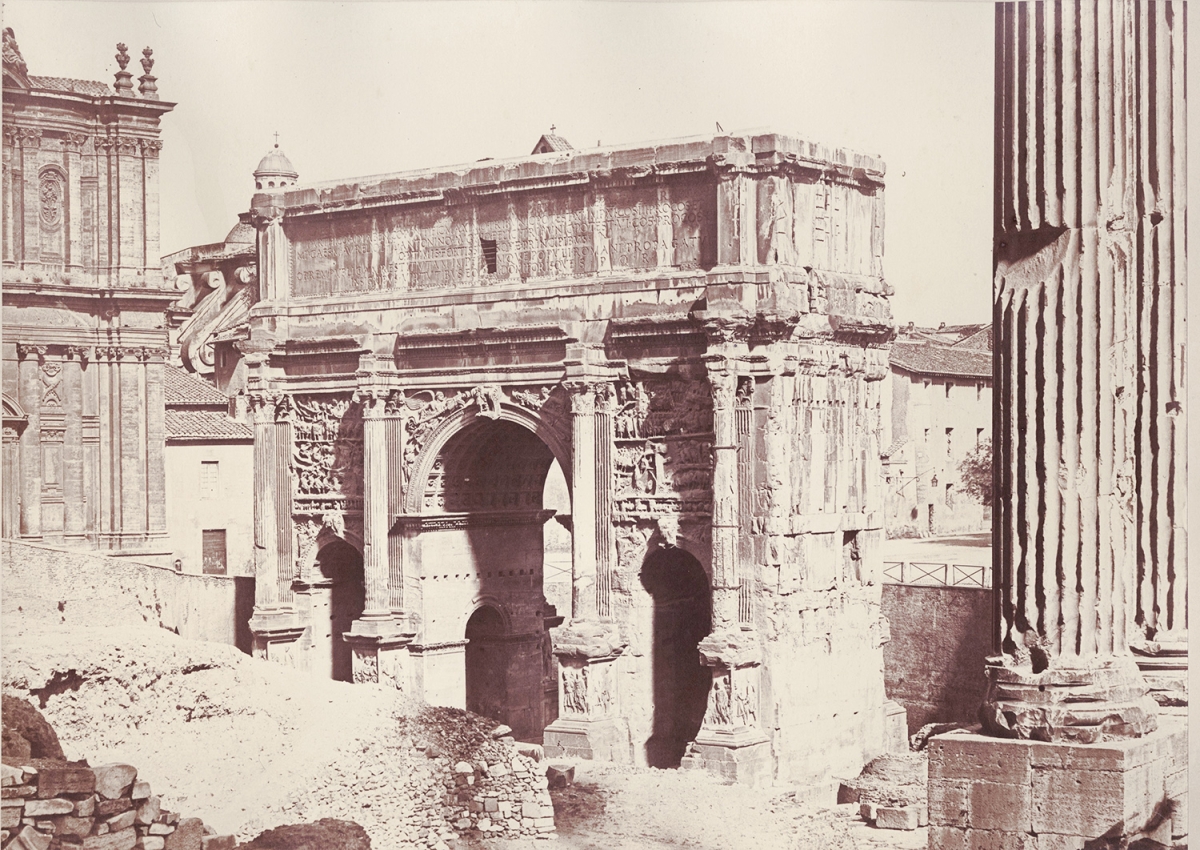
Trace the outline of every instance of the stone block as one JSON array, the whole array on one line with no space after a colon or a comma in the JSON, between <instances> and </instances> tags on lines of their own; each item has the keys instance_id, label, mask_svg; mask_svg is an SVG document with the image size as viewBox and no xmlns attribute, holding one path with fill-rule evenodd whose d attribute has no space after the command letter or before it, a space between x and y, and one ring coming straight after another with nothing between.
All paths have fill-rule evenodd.
<instances>
[{"instance_id":1,"label":"stone block","mask_svg":"<svg viewBox=\"0 0 1200 850\"><path fill-rule=\"evenodd\" d=\"M36 787L27 785L15 785L1 788L0 789L0 798L6 799L25 798L36 796Z\"/></svg>"},{"instance_id":2,"label":"stone block","mask_svg":"<svg viewBox=\"0 0 1200 850\"><path fill-rule=\"evenodd\" d=\"M136 808L136 823L146 825L154 823L161 811L160 806L160 798L156 795L151 795Z\"/></svg>"},{"instance_id":3,"label":"stone block","mask_svg":"<svg viewBox=\"0 0 1200 850\"><path fill-rule=\"evenodd\" d=\"M522 817L531 818L541 817L541 808L538 803L531 801L527 801L522 803L521 811Z\"/></svg>"},{"instance_id":4,"label":"stone block","mask_svg":"<svg viewBox=\"0 0 1200 850\"><path fill-rule=\"evenodd\" d=\"M54 838L50 835L40 832L30 826L25 826L13 838L5 850L48 850Z\"/></svg>"},{"instance_id":5,"label":"stone block","mask_svg":"<svg viewBox=\"0 0 1200 850\"><path fill-rule=\"evenodd\" d=\"M547 764L545 780L548 788L560 788L565 787L573 783L575 769L574 765L560 762Z\"/></svg>"},{"instance_id":6,"label":"stone block","mask_svg":"<svg viewBox=\"0 0 1200 850\"><path fill-rule=\"evenodd\" d=\"M112 832L116 832L134 826L136 814L132 809L123 813L114 816L108 820L106 822Z\"/></svg>"},{"instance_id":7,"label":"stone block","mask_svg":"<svg viewBox=\"0 0 1200 850\"><path fill-rule=\"evenodd\" d=\"M859 810L859 814L861 819L869 823L874 823L877 816L877 804L865 801L860 803Z\"/></svg>"},{"instance_id":8,"label":"stone block","mask_svg":"<svg viewBox=\"0 0 1200 850\"><path fill-rule=\"evenodd\" d=\"M53 798L49 799L35 799L27 801L24 808L24 817L36 817L69 814L74 811L75 805L72 801L60 798Z\"/></svg>"},{"instance_id":9,"label":"stone block","mask_svg":"<svg viewBox=\"0 0 1200 850\"><path fill-rule=\"evenodd\" d=\"M0 809L0 828L11 829L20 825L22 808L18 806L6 806ZM18 800L17 803L23 803L23 801Z\"/></svg>"},{"instance_id":10,"label":"stone block","mask_svg":"<svg viewBox=\"0 0 1200 850\"><path fill-rule=\"evenodd\" d=\"M977 782L970 785L969 814L969 826L974 829L1029 832L1032 821L1031 787L985 782Z\"/></svg>"},{"instance_id":11,"label":"stone block","mask_svg":"<svg viewBox=\"0 0 1200 850\"><path fill-rule=\"evenodd\" d=\"M145 781L138 780L133 783L131 790L130 797L135 801L145 800L151 796L151 787L149 783Z\"/></svg>"},{"instance_id":12,"label":"stone block","mask_svg":"<svg viewBox=\"0 0 1200 850\"><path fill-rule=\"evenodd\" d=\"M165 842L162 836L146 835L140 837L135 845L135 850L163 850Z\"/></svg>"},{"instance_id":13,"label":"stone block","mask_svg":"<svg viewBox=\"0 0 1200 850\"><path fill-rule=\"evenodd\" d=\"M91 795L81 800L76 800L74 808L74 814L80 817L89 817L94 814L96 799L95 795Z\"/></svg>"},{"instance_id":14,"label":"stone block","mask_svg":"<svg viewBox=\"0 0 1200 850\"><path fill-rule=\"evenodd\" d=\"M0 786L7 787L20 784L22 783L23 771L19 768L11 766L3 763L0 767Z\"/></svg>"},{"instance_id":15,"label":"stone block","mask_svg":"<svg viewBox=\"0 0 1200 850\"><path fill-rule=\"evenodd\" d=\"M176 830L174 826L164 823L158 823L157 822L149 825L147 829L147 835L164 836L169 834Z\"/></svg>"},{"instance_id":16,"label":"stone block","mask_svg":"<svg viewBox=\"0 0 1200 850\"><path fill-rule=\"evenodd\" d=\"M165 837L164 850L201 850L201 841L204 836L204 829L202 821L198 818L181 818L174 831Z\"/></svg>"},{"instance_id":17,"label":"stone block","mask_svg":"<svg viewBox=\"0 0 1200 850\"><path fill-rule=\"evenodd\" d=\"M876 809L875 826L880 829L915 830L919 825L919 814L916 806L893 807L882 806Z\"/></svg>"},{"instance_id":18,"label":"stone block","mask_svg":"<svg viewBox=\"0 0 1200 850\"><path fill-rule=\"evenodd\" d=\"M57 819L55 827L55 835L75 836L81 838L88 836L91 832L95 821L90 817L67 816Z\"/></svg>"},{"instance_id":19,"label":"stone block","mask_svg":"<svg viewBox=\"0 0 1200 850\"><path fill-rule=\"evenodd\" d=\"M116 799L101 799L96 802L95 807L95 814L97 817L104 818L127 811L133 808L133 801L126 797L121 797Z\"/></svg>"},{"instance_id":20,"label":"stone block","mask_svg":"<svg viewBox=\"0 0 1200 850\"><path fill-rule=\"evenodd\" d=\"M1032 789L1033 803L1031 825L1034 832L1080 835L1091 837L1102 835L1116 825L1124 822L1124 794L1121 774L1110 771L1098 771L1042 768L1034 772Z\"/></svg>"},{"instance_id":21,"label":"stone block","mask_svg":"<svg viewBox=\"0 0 1200 850\"><path fill-rule=\"evenodd\" d=\"M102 799L112 800L122 796L130 790L136 779L137 771L133 766L122 764L108 764L91 768L95 777L95 790Z\"/></svg>"},{"instance_id":22,"label":"stone block","mask_svg":"<svg viewBox=\"0 0 1200 850\"><path fill-rule=\"evenodd\" d=\"M82 850L133 850L137 840L137 836L133 827L117 832L111 832L107 834L91 836L83 840Z\"/></svg>"},{"instance_id":23,"label":"stone block","mask_svg":"<svg viewBox=\"0 0 1200 850\"><path fill-rule=\"evenodd\" d=\"M484 812L491 813L499 811L499 801L493 797L489 797L484 799Z\"/></svg>"},{"instance_id":24,"label":"stone block","mask_svg":"<svg viewBox=\"0 0 1200 850\"><path fill-rule=\"evenodd\" d=\"M229 835L213 835L211 836L204 836L201 841L201 850L235 850L236 844L236 840L235 836Z\"/></svg>"},{"instance_id":25,"label":"stone block","mask_svg":"<svg viewBox=\"0 0 1200 850\"><path fill-rule=\"evenodd\" d=\"M935 826L931 824L929 828L929 850L967 850L967 831L955 826Z\"/></svg>"},{"instance_id":26,"label":"stone block","mask_svg":"<svg viewBox=\"0 0 1200 850\"><path fill-rule=\"evenodd\" d=\"M940 825L965 828L970 826L970 795L971 783L967 780L929 780L927 793L929 816L931 821Z\"/></svg>"},{"instance_id":27,"label":"stone block","mask_svg":"<svg viewBox=\"0 0 1200 850\"><path fill-rule=\"evenodd\" d=\"M58 798L64 794L89 794L95 791L95 775L90 768L64 763L59 765L44 764L37 770L38 798Z\"/></svg>"},{"instance_id":28,"label":"stone block","mask_svg":"<svg viewBox=\"0 0 1200 850\"><path fill-rule=\"evenodd\" d=\"M1027 742L985 737L981 735L953 732L931 738L928 745L929 755L929 780L962 779L1014 785L1029 784L1031 770Z\"/></svg>"}]
</instances>

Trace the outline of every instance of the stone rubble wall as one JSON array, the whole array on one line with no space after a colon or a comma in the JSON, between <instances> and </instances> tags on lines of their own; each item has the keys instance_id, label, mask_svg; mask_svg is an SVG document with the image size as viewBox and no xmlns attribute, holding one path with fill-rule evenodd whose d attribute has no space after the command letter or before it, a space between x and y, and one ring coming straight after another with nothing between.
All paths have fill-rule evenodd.
<instances>
[{"instance_id":1,"label":"stone rubble wall","mask_svg":"<svg viewBox=\"0 0 1200 850\"><path fill-rule=\"evenodd\" d=\"M137 769L117 763L88 768L85 763L37 759L22 760L5 757L0 784L0 845L6 850L50 850L61 847L78 847L82 850L234 850L237 842L232 835L218 836L198 818L182 818L179 814L162 809L159 797L152 794L149 783L137 780Z\"/></svg>"},{"instance_id":2,"label":"stone rubble wall","mask_svg":"<svg viewBox=\"0 0 1200 850\"><path fill-rule=\"evenodd\" d=\"M282 812L294 822L308 822L324 817L351 818L365 828L377 850L420 848L448 850L449 842L462 835L505 837L551 837L554 832L554 812L547 785L546 764L517 753L510 745L495 741L484 749L488 762L477 754L469 761L456 761L436 748L416 745L407 753L368 752L354 773L334 771L315 787L292 801ZM356 812L347 811L346 799L354 799Z\"/></svg>"},{"instance_id":3,"label":"stone rubble wall","mask_svg":"<svg viewBox=\"0 0 1200 850\"><path fill-rule=\"evenodd\" d=\"M253 578L179 574L172 569L94 553L75 551L5 539L0 544L4 592L0 610L4 617L16 616L82 626L98 622L110 625L150 625L165 628L187 639L229 644L248 650L248 635L240 635L237 616L239 601L253 599Z\"/></svg>"}]
</instances>

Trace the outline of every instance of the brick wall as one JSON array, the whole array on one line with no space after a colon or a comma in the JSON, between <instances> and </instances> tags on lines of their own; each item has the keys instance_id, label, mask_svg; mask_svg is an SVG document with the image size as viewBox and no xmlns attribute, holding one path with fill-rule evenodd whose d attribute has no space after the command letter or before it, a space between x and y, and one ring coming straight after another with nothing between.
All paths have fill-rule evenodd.
<instances>
[{"instance_id":1,"label":"brick wall","mask_svg":"<svg viewBox=\"0 0 1200 850\"><path fill-rule=\"evenodd\" d=\"M890 624L891 640L883 647L886 695L907 708L910 734L931 722L976 722L976 714L985 692L984 662L991 649L992 593L991 589L941 586L932 587L888 584L883 586L882 609Z\"/></svg>"}]
</instances>

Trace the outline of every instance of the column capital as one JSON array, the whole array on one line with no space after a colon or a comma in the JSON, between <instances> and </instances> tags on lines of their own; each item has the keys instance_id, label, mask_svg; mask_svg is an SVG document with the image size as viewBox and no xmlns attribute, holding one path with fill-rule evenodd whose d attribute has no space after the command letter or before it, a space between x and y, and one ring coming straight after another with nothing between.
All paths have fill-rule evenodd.
<instances>
[{"instance_id":1,"label":"column capital","mask_svg":"<svg viewBox=\"0 0 1200 850\"><path fill-rule=\"evenodd\" d=\"M19 359L24 359L35 358L40 361L44 359L47 353L47 346L43 344L39 344L17 343L17 354Z\"/></svg>"}]
</instances>

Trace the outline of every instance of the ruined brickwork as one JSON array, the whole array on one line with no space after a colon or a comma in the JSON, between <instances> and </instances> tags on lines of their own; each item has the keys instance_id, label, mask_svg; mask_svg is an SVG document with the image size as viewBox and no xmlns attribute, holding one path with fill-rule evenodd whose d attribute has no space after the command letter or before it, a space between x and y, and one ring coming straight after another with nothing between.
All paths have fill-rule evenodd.
<instances>
[{"instance_id":1,"label":"ruined brickwork","mask_svg":"<svg viewBox=\"0 0 1200 850\"><path fill-rule=\"evenodd\" d=\"M3 536L138 554L162 553L165 530L163 365L168 357L167 307L178 295L163 287L158 258L158 189L159 121L174 105L158 99L150 49L143 52L143 75L135 92L124 46L118 52L119 71L113 84L29 75L10 29L4 35L3 246Z\"/></svg>"},{"instance_id":2,"label":"ruined brickwork","mask_svg":"<svg viewBox=\"0 0 1200 850\"><path fill-rule=\"evenodd\" d=\"M559 150L522 159L283 190L255 196L252 218L258 230L259 300L234 351L245 373L255 429L257 603L253 624L258 654L336 677L388 682L431 701L488 711L553 752L644 763L704 767L735 779L802 779L856 770L883 747L883 691L878 543L881 535L880 398L892 325L882 273L883 167L877 160L776 135L715 137L591 152ZM544 486L552 465L560 466L571 491L572 610L557 611L542 597Z\"/></svg>"}]
</instances>

